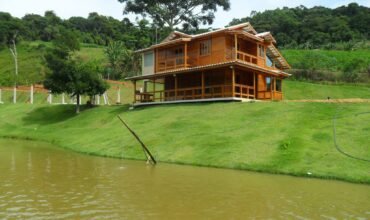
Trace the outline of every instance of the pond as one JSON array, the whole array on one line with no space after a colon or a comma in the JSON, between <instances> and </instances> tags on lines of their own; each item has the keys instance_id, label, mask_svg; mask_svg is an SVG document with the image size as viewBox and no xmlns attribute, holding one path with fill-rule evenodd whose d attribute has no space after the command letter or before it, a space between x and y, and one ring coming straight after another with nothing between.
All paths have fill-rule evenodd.
<instances>
[{"instance_id":1,"label":"pond","mask_svg":"<svg viewBox=\"0 0 370 220\"><path fill-rule=\"evenodd\" d=\"M343 182L263 174L243 171L176 165L159 163L155 168L142 161L133 161L89 156L68 151L44 143L8 140L0 140L0 219L6 218L69 219L256 219L370 219L370 186Z\"/></svg>"}]
</instances>

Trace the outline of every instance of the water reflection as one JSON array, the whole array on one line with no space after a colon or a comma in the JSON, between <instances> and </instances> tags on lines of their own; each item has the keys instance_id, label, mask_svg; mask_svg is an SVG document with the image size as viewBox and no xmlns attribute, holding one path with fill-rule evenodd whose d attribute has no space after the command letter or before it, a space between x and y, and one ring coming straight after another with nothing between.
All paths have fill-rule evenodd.
<instances>
[{"instance_id":1,"label":"water reflection","mask_svg":"<svg viewBox=\"0 0 370 220\"><path fill-rule=\"evenodd\" d=\"M92 219L115 219L119 218L138 219L202 219L206 218L219 219L262 219L271 218L278 219L301 218L317 219L370 218L370 186L342 182L297 178L229 170L160 164L156 168L139 161L127 161L81 155L49 146L41 143L0 140L0 218L29 218L36 217L46 219Z\"/></svg>"}]
</instances>

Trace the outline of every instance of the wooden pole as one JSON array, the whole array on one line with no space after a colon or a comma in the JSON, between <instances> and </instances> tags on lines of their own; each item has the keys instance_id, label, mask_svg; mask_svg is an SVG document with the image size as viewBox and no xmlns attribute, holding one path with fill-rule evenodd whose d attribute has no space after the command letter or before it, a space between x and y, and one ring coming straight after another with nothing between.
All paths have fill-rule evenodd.
<instances>
[{"instance_id":1,"label":"wooden pole","mask_svg":"<svg viewBox=\"0 0 370 220\"><path fill-rule=\"evenodd\" d=\"M133 102L135 105L136 101L136 80L133 80L134 92L134 98Z\"/></svg>"},{"instance_id":2,"label":"wooden pole","mask_svg":"<svg viewBox=\"0 0 370 220\"><path fill-rule=\"evenodd\" d=\"M185 42L184 51L184 67L187 68L187 42Z\"/></svg>"},{"instance_id":3,"label":"wooden pole","mask_svg":"<svg viewBox=\"0 0 370 220\"><path fill-rule=\"evenodd\" d=\"M31 84L30 89L30 104L33 104L33 100L34 102L33 97L33 92L34 88L33 90L33 84Z\"/></svg>"},{"instance_id":4,"label":"wooden pole","mask_svg":"<svg viewBox=\"0 0 370 220\"><path fill-rule=\"evenodd\" d=\"M205 95L205 76L203 71L201 77L202 77L201 82L202 95L201 93L202 96L202 99L204 99Z\"/></svg>"},{"instance_id":5,"label":"wooden pole","mask_svg":"<svg viewBox=\"0 0 370 220\"><path fill-rule=\"evenodd\" d=\"M254 83L253 81L254 85L253 83L254 87L254 99L258 98L257 97L257 93L256 78L256 74L257 73L253 72L253 79Z\"/></svg>"},{"instance_id":6,"label":"wooden pole","mask_svg":"<svg viewBox=\"0 0 370 220\"><path fill-rule=\"evenodd\" d=\"M174 75L175 79L175 100L177 100L177 96L178 84L177 77L178 76Z\"/></svg>"},{"instance_id":7,"label":"wooden pole","mask_svg":"<svg viewBox=\"0 0 370 220\"><path fill-rule=\"evenodd\" d=\"M153 101L157 100L156 99L156 80L154 77L153 82Z\"/></svg>"},{"instance_id":8,"label":"wooden pole","mask_svg":"<svg viewBox=\"0 0 370 220\"><path fill-rule=\"evenodd\" d=\"M235 69L233 65L232 67L232 97L236 96L235 95Z\"/></svg>"},{"instance_id":9,"label":"wooden pole","mask_svg":"<svg viewBox=\"0 0 370 220\"><path fill-rule=\"evenodd\" d=\"M141 140L139 137L127 124L118 114L117 116L119 119L123 124L130 132L136 139L141 145L146 156L148 161L152 163L152 165L155 165L157 163L156 161L148 149L145 145Z\"/></svg>"},{"instance_id":10,"label":"wooden pole","mask_svg":"<svg viewBox=\"0 0 370 220\"><path fill-rule=\"evenodd\" d=\"M234 44L235 50L234 54L235 58L233 59L237 60L237 56L238 50L237 46L238 44L237 34L234 34L234 40L235 46Z\"/></svg>"}]
</instances>

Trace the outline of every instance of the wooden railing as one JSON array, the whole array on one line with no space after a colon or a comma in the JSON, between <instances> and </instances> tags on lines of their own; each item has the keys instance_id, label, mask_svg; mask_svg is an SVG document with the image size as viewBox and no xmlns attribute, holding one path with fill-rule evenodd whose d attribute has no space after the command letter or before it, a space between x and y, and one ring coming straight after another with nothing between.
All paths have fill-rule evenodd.
<instances>
[{"instance_id":1,"label":"wooden railing","mask_svg":"<svg viewBox=\"0 0 370 220\"><path fill-rule=\"evenodd\" d=\"M257 60L258 60L256 56L243 52L239 51L237 51L237 59L242 61L252 63L257 64Z\"/></svg>"},{"instance_id":2,"label":"wooden railing","mask_svg":"<svg viewBox=\"0 0 370 220\"><path fill-rule=\"evenodd\" d=\"M216 98L233 97L232 85L213 85L211 86L205 86L202 90L202 86L194 87L184 88L164 90L152 92L142 92L144 93L136 92L136 101L141 102L169 101L184 100L204 99L211 98ZM254 91L254 87L240 84L235 84L234 91L234 97L243 98L254 99L255 97Z\"/></svg>"},{"instance_id":3,"label":"wooden railing","mask_svg":"<svg viewBox=\"0 0 370 220\"><path fill-rule=\"evenodd\" d=\"M180 56L178 57L163 59L158 61L158 70L159 72L169 70L181 68L184 68L185 66L185 60L184 56Z\"/></svg>"},{"instance_id":4,"label":"wooden railing","mask_svg":"<svg viewBox=\"0 0 370 220\"><path fill-rule=\"evenodd\" d=\"M235 84L235 95L236 97L252 99L256 97L255 96L254 90L255 90L253 86L249 86L240 84Z\"/></svg>"}]
</instances>

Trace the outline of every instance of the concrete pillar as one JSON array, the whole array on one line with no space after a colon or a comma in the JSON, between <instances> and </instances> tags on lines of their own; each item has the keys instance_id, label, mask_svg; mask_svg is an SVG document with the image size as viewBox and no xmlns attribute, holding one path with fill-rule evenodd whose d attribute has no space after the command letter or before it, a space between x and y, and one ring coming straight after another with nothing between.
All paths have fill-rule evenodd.
<instances>
[{"instance_id":1,"label":"concrete pillar","mask_svg":"<svg viewBox=\"0 0 370 220\"><path fill-rule=\"evenodd\" d=\"M13 103L15 104L17 101L17 90L16 86L14 86L13 93Z\"/></svg>"},{"instance_id":2,"label":"concrete pillar","mask_svg":"<svg viewBox=\"0 0 370 220\"><path fill-rule=\"evenodd\" d=\"M52 104L52 95L51 91L49 91L48 98L47 99L49 104Z\"/></svg>"},{"instance_id":3,"label":"concrete pillar","mask_svg":"<svg viewBox=\"0 0 370 220\"><path fill-rule=\"evenodd\" d=\"M117 92L117 104L120 104L121 102L121 98L120 94L121 90L119 86Z\"/></svg>"},{"instance_id":4,"label":"concrete pillar","mask_svg":"<svg viewBox=\"0 0 370 220\"><path fill-rule=\"evenodd\" d=\"M34 91L33 84L31 84L30 89L30 104L33 104L34 99L34 95L33 97L34 94Z\"/></svg>"},{"instance_id":5,"label":"concrete pillar","mask_svg":"<svg viewBox=\"0 0 370 220\"><path fill-rule=\"evenodd\" d=\"M62 93L62 104L66 104L65 99L65 95L66 94Z\"/></svg>"},{"instance_id":6,"label":"concrete pillar","mask_svg":"<svg viewBox=\"0 0 370 220\"><path fill-rule=\"evenodd\" d=\"M106 93L104 93L103 96L104 104L107 105L107 100Z\"/></svg>"}]
</instances>

